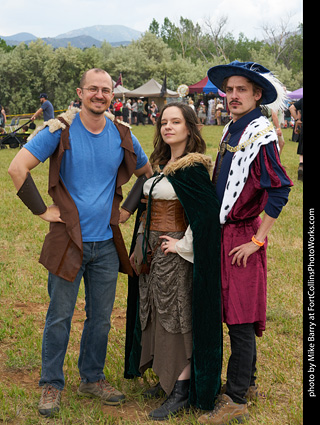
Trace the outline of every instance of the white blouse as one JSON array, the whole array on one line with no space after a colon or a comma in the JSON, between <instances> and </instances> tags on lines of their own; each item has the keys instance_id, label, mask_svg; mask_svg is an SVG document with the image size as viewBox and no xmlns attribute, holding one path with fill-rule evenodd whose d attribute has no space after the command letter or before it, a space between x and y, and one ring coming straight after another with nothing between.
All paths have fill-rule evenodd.
<instances>
[{"instance_id":1,"label":"white blouse","mask_svg":"<svg viewBox=\"0 0 320 425\"><path fill-rule=\"evenodd\" d=\"M189 224L186 230L184 236L180 240L176 242L175 248L177 253L183 258L188 261L193 263L193 234ZM154 199L173 200L178 199L172 185L166 177L163 177L154 187L152 192L152 196ZM143 188L143 194L148 197L152 184L157 177L152 177L145 182ZM143 231L141 223L139 230L139 234Z\"/></svg>"}]
</instances>

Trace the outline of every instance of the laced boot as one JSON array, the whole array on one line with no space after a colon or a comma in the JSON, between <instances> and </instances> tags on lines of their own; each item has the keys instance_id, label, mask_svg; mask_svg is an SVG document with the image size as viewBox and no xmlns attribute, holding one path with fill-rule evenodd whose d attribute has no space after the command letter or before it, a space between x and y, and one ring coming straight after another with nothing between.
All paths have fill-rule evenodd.
<instances>
[{"instance_id":1,"label":"laced boot","mask_svg":"<svg viewBox=\"0 0 320 425\"><path fill-rule=\"evenodd\" d=\"M103 404L116 406L120 404L125 401L125 396L119 391L110 385L106 380L103 379L96 382L91 383L87 383L81 382L77 392L78 392L78 395L87 397L96 398L100 398Z\"/></svg>"},{"instance_id":2,"label":"laced boot","mask_svg":"<svg viewBox=\"0 0 320 425\"><path fill-rule=\"evenodd\" d=\"M61 395L61 391L49 384L45 384L42 389L41 397L39 402L38 409L40 414L46 417L52 417L59 412L60 407Z\"/></svg>"},{"instance_id":3,"label":"laced boot","mask_svg":"<svg viewBox=\"0 0 320 425\"><path fill-rule=\"evenodd\" d=\"M247 404L241 404L235 403L227 394L223 394L219 396L213 411L212 411L201 416L198 420L199 424L213 425L229 425L233 424L246 422L249 417L248 409L247 408Z\"/></svg>"},{"instance_id":4,"label":"laced boot","mask_svg":"<svg viewBox=\"0 0 320 425\"><path fill-rule=\"evenodd\" d=\"M149 417L154 420L162 421L163 420L167 420L171 416L178 414L181 410L186 409L190 406L188 401L189 397L189 386L190 380L178 380L175 384L173 389L171 393L165 402L158 408L149 413Z\"/></svg>"}]
</instances>

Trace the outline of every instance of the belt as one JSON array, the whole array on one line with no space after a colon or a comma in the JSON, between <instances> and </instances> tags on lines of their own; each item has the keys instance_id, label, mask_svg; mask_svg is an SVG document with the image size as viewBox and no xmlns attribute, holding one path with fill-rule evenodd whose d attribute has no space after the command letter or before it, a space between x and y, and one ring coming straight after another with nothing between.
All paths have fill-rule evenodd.
<instances>
[{"instance_id":1,"label":"belt","mask_svg":"<svg viewBox=\"0 0 320 425\"><path fill-rule=\"evenodd\" d=\"M184 210L179 200L164 200L152 199L151 207L151 211L150 230L157 231L171 232L186 231L188 224L185 215ZM146 218L145 220L146 214L144 213L141 218L141 221L145 224Z\"/></svg>"}]
</instances>

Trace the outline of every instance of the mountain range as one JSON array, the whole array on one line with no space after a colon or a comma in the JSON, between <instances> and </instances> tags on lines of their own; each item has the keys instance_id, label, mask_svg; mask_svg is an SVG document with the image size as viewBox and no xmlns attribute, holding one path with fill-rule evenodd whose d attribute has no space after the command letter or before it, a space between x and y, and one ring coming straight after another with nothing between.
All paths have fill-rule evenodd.
<instances>
[{"instance_id":1,"label":"mountain range","mask_svg":"<svg viewBox=\"0 0 320 425\"><path fill-rule=\"evenodd\" d=\"M68 43L75 47L84 48L93 46L100 47L104 40L113 46L126 45L130 44L133 40L137 40L142 34L142 32L133 29L122 25L97 25L95 26L87 27L74 30L58 35L55 37L38 37L30 33L23 32L9 36L0 36L1 39L5 40L7 45L17 45L23 42L27 44L40 38L46 43L51 45L55 48L62 47L67 47Z\"/></svg>"}]
</instances>

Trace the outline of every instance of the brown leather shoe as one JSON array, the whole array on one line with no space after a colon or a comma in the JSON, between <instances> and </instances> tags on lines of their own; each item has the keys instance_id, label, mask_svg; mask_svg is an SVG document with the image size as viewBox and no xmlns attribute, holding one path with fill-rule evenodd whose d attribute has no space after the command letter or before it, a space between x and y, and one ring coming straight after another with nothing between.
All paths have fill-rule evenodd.
<instances>
[{"instance_id":1,"label":"brown leather shoe","mask_svg":"<svg viewBox=\"0 0 320 425\"><path fill-rule=\"evenodd\" d=\"M216 404L213 411L203 415L199 419L198 417L198 422L202 424L219 425L225 425L238 423L242 423L249 418L249 412L248 414L247 404L240 404L234 403L230 397L225 394L219 396Z\"/></svg>"},{"instance_id":2,"label":"brown leather shoe","mask_svg":"<svg viewBox=\"0 0 320 425\"><path fill-rule=\"evenodd\" d=\"M244 397L247 401L248 402L256 402L260 399L265 399L266 397L265 393L261 392L259 392L258 387L257 385L253 385L249 387ZM223 384L221 388L220 394L225 394L226 390L226 384Z\"/></svg>"}]
</instances>

